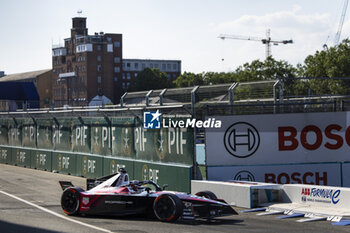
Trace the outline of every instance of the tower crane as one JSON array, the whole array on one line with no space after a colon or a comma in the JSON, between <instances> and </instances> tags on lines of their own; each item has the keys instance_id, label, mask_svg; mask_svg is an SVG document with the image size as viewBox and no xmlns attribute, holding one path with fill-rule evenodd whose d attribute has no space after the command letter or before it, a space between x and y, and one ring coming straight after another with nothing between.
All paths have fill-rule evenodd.
<instances>
[{"instance_id":1,"label":"tower crane","mask_svg":"<svg viewBox=\"0 0 350 233\"><path fill-rule=\"evenodd\" d=\"M255 41L259 41L266 45L266 58L270 56L271 54L271 45L286 44L293 43L293 40L272 40L270 36L270 29L267 29L266 34L266 38L252 37L243 36L235 35L221 34L217 37L223 40L228 39L247 40Z\"/></svg>"},{"instance_id":2,"label":"tower crane","mask_svg":"<svg viewBox=\"0 0 350 233\"><path fill-rule=\"evenodd\" d=\"M334 44L335 46L339 44L339 41L343 25L347 9L348 5L348 0L344 0L344 4L343 6L342 13L338 27L338 30L335 36L334 40Z\"/></svg>"}]
</instances>

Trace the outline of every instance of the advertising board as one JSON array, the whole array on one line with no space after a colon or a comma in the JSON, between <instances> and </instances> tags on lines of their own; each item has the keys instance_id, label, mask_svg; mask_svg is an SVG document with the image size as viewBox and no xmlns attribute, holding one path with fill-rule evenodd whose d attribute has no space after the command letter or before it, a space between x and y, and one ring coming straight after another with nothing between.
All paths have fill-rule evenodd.
<instances>
[{"instance_id":1,"label":"advertising board","mask_svg":"<svg viewBox=\"0 0 350 233\"><path fill-rule=\"evenodd\" d=\"M226 181L231 180L252 181L269 183L288 184L312 184L319 185L342 186L341 175L341 163L327 163L323 164L291 164L269 165L235 166L215 166L207 168L208 180L215 180Z\"/></svg>"},{"instance_id":2,"label":"advertising board","mask_svg":"<svg viewBox=\"0 0 350 233\"><path fill-rule=\"evenodd\" d=\"M270 164L308 163L337 162L350 161L350 112L333 112L331 113L308 113L286 114L263 115L215 116L215 119L222 120L222 125L221 129L206 129L206 157L207 165L247 165Z\"/></svg>"}]
</instances>

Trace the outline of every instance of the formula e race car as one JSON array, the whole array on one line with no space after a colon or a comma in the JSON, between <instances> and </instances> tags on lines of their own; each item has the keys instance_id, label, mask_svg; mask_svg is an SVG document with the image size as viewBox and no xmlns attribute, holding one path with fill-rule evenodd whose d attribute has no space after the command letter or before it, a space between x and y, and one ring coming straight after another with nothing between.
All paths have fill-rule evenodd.
<instances>
[{"instance_id":1,"label":"formula e race car","mask_svg":"<svg viewBox=\"0 0 350 233\"><path fill-rule=\"evenodd\" d=\"M121 169L118 173L97 179L87 179L87 191L75 186L70 181L59 181L63 191L61 198L61 206L64 212L69 215L104 215L115 216L139 214L144 214L157 217L160 221L173 222L179 218L186 219L205 218L209 220L215 217L238 214L235 210L223 200L218 199L211 191L204 191L200 192L195 195L178 192L164 191L166 185L161 188L152 181L130 181L127 173L125 169Z\"/></svg>"}]
</instances>

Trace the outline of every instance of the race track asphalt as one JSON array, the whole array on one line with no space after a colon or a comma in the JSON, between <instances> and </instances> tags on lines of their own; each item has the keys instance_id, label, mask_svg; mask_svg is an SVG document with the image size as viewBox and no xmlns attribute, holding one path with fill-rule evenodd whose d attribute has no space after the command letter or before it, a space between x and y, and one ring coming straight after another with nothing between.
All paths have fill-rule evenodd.
<instances>
[{"instance_id":1,"label":"race track asphalt","mask_svg":"<svg viewBox=\"0 0 350 233\"><path fill-rule=\"evenodd\" d=\"M13 166L0 164L0 232L24 232L28 233L33 232L85 232L107 232L134 233L150 232L148 233L167 232L185 233L194 232L280 232L286 233L297 232L350 232L350 226L333 226L330 222L326 221L302 223L294 222L298 219L288 219L280 220L273 216L257 216L256 213L240 213L240 215L221 218L212 222L208 222L204 220L188 221L178 221L175 223L164 223L157 220L138 216L132 217L115 217L111 218L101 217L71 217L64 214L60 206L60 198L62 191L58 183L59 180L68 180L78 186L85 187L85 179L83 178ZM238 211L242 209L236 208Z\"/></svg>"}]
</instances>

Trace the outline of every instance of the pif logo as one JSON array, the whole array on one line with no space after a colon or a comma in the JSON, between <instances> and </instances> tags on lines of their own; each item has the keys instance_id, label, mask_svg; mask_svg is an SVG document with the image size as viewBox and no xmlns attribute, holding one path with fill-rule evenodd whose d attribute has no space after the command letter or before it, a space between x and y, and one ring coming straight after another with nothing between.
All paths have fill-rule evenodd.
<instances>
[{"instance_id":1,"label":"pif logo","mask_svg":"<svg viewBox=\"0 0 350 233\"><path fill-rule=\"evenodd\" d=\"M257 150L259 146L260 142L260 137L258 132L256 128L252 125L248 123L244 122L238 122L231 125L226 131L224 137L224 144L227 151L232 155L239 158L245 158L250 156L254 154Z\"/></svg>"},{"instance_id":2,"label":"pif logo","mask_svg":"<svg viewBox=\"0 0 350 233\"><path fill-rule=\"evenodd\" d=\"M143 125L145 129L160 129L161 127L161 117L160 119L161 113L160 114L158 109L156 112L144 112L143 119Z\"/></svg>"}]
</instances>

